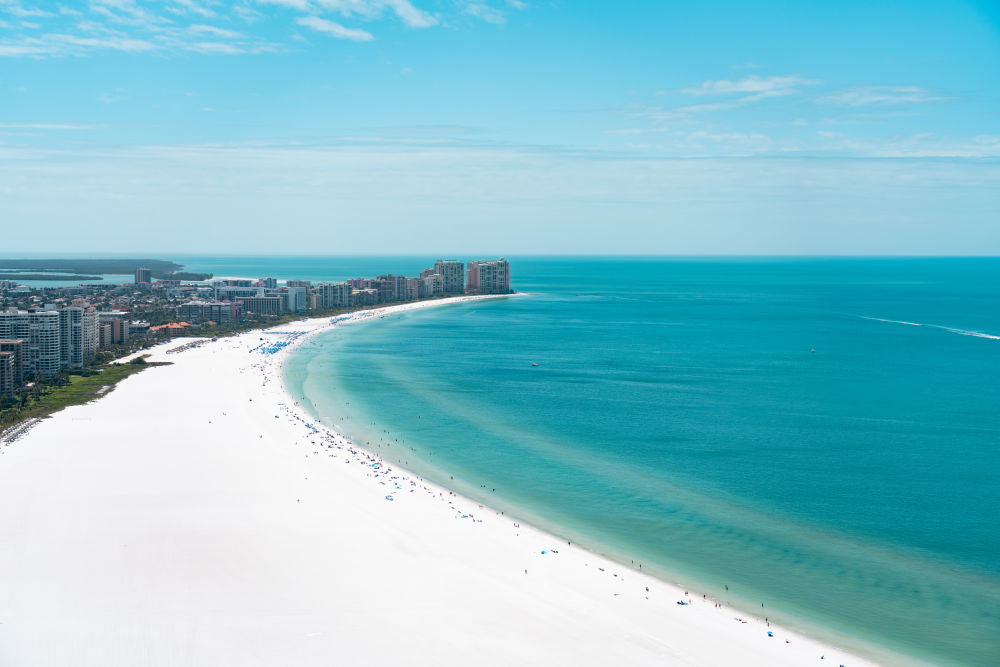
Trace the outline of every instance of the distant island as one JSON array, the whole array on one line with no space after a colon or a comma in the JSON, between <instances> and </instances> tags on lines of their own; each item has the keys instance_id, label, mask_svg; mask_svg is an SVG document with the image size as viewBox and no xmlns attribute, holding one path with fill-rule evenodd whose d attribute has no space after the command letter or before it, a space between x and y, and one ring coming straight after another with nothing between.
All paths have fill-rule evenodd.
<instances>
[{"instance_id":1,"label":"distant island","mask_svg":"<svg viewBox=\"0 0 1000 667\"><path fill-rule=\"evenodd\" d=\"M51 273L24 273L20 272L14 273L6 273L0 272L0 280L10 280L57 281L103 280L103 276L95 275L67 274Z\"/></svg>"},{"instance_id":2,"label":"distant island","mask_svg":"<svg viewBox=\"0 0 1000 667\"><path fill-rule=\"evenodd\" d=\"M141 267L150 269L154 278L160 280L176 280L201 281L214 277L209 273L200 273L179 271L184 267L172 261L153 259L0 259L0 271L23 270L46 272L37 274L0 274L0 279L49 280L101 280L102 276L93 274L110 274L121 275L134 274L136 269ZM48 272L63 272L60 276Z\"/></svg>"}]
</instances>

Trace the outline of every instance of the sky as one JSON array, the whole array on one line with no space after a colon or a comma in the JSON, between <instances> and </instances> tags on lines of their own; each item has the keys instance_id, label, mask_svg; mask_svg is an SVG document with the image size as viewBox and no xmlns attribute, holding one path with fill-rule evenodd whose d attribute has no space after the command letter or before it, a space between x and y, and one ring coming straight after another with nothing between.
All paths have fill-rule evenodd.
<instances>
[{"instance_id":1,"label":"sky","mask_svg":"<svg viewBox=\"0 0 1000 667\"><path fill-rule=\"evenodd\" d=\"M403 254L1000 254L1000 2L949 2L720 2L520 0L96 0L83 2L0 0L0 252Z\"/></svg>"}]
</instances>

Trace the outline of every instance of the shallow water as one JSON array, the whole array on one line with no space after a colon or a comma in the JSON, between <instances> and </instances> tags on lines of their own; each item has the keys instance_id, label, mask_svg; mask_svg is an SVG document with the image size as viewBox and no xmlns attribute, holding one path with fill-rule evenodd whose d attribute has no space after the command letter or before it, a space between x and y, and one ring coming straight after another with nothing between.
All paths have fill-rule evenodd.
<instances>
[{"instance_id":1,"label":"shallow water","mask_svg":"<svg viewBox=\"0 0 1000 667\"><path fill-rule=\"evenodd\" d=\"M871 651L873 645L938 663L987 664L1000 662L1000 535L996 529L1000 428L1000 261L987 259L619 260L512 260L515 288L532 294L500 300L439 307L345 327L318 337L292 355L286 371L288 386L312 400L317 416L385 455L443 484L588 546L792 625Z\"/></svg>"}]
</instances>

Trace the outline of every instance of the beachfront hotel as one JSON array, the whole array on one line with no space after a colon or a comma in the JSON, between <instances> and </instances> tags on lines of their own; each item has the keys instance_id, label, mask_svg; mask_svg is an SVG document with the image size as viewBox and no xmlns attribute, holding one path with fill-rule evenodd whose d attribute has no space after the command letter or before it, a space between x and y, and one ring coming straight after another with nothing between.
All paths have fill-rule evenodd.
<instances>
[{"instance_id":1,"label":"beachfront hotel","mask_svg":"<svg viewBox=\"0 0 1000 667\"><path fill-rule=\"evenodd\" d=\"M443 292L447 294L460 294L465 291L464 278L464 267L462 261L452 260L437 260L434 265L434 273L440 275L443 280Z\"/></svg>"},{"instance_id":2,"label":"beachfront hotel","mask_svg":"<svg viewBox=\"0 0 1000 667\"><path fill-rule=\"evenodd\" d=\"M485 294L505 294L510 293L510 281L509 262L503 258L495 260L475 260L468 263L466 273L466 291L470 293Z\"/></svg>"}]
</instances>

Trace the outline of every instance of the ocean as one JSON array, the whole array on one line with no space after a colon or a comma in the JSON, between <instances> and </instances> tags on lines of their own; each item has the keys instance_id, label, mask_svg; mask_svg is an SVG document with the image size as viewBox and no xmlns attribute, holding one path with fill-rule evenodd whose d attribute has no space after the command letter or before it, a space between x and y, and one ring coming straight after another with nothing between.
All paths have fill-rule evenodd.
<instances>
[{"instance_id":1,"label":"ocean","mask_svg":"<svg viewBox=\"0 0 1000 667\"><path fill-rule=\"evenodd\" d=\"M322 334L292 354L285 380L319 418L384 456L457 491L587 547L739 607L881 659L976 665L1000 664L1000 483L1000 259L574 258L511 258L512 286L526 295L415 311ZM413 274L434 258L313 258L176 258L193 271L286 278L337 279L388 272Z\"/></svg>"}]
</instances>

